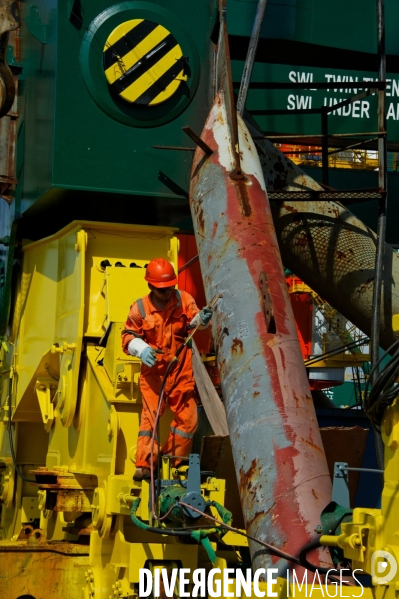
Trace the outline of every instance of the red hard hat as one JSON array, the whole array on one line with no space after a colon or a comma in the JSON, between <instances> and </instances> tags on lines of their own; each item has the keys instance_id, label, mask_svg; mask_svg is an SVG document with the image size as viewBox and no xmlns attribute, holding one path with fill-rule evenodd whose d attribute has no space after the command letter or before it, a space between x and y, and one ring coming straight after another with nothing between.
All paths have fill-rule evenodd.
<instances>
[{"instance_id":1,"label":"red hard hat","mask_svg":"<svg viewBox=\"0 0 399 599\"><path fill-rule=\"evenodd\" d=\"M146 266L145 280L150 283L155 287L160 288L170 287L175 286L178 282L178 280L173 267L170 262L162 258L154 259Z\"/></svg>"}]
</instances>

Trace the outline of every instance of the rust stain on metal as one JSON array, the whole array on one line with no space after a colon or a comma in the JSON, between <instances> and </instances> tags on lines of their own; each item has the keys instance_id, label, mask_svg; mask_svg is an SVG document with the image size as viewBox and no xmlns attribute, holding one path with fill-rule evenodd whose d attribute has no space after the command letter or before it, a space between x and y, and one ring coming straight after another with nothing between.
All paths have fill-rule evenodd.
<instances>
[{"instance_id":1,"label":"rust stain on metal","mask_svg":"<svg viewBox=\"0 0 399 599\"><path fill-rule=\"evenodd\" d=\"M30 537L34 530L34 527L31 525L26 525L24 526L23 526L17 538L17 540L26 540Z\"/></svg>"},{"instance_id":2,"label":"rust stain on metal","mask_svg":"<svg viewBox=\"0 0 399 599\"><path fill-rule=\"evenodd\" d=\"M70 599L79 595L78 591L85 586L85 572L89 566L89 547L73 543L60 541L38 542L28 541L2 541L1 554L2 573L7 573L7 577L0 581L2 599L13 599L17 597L30 597L58 599Z\"/></svg>"},{"instance_id":3,"label":"rust stain on metal","mask_svg":"<svg viewBox=\"0 0 399 599\"><path fill-rule=\"evenodd\" d=\"M295 402L297 408L298 406L299 408L299 399L296 394L294 390L293 393L293 398Z\"/></svg>"},{"instance_id":4,"label":"rust stain on metal","mask_svg":"<svg viewBox=\"0 0 399 599\"><path fill-rule=\"evenodd\" d=\"M272 320L274 323L274 314L273 301L271 295L267 277L266 273L262 271L259 279L259 283L261 295L261 299L262 305L263 310L266 321L266 327L268 332L275 332L275 326L271 328ZM256 243L251 245L257 245Z\"/></svg>"},{"instance_id":5,"label":"rust stain on metal","mask_svg":"<svg viewBox=\"0 0 399 599\"><path fill-rule=\"evenodd\" d=\"M357 293L366 293L369 291L368 289L370 285L374 283L374 277L372 277L368 279L359 286L357 290Z\"/></svg>"},{"instance_id":6,"label":"rust stain on metal","mask_svg":"<svg viewBox=\"0 0 399 599\"><path fill-rule=\"evenodd\" d=\"M260 517L265 517L270 510L271 510L273 506L267 510L263 511L259 511L255 512L254 516L247 522L246 523L246 527L249 528L250 528L253 523Z\"/></svg>"},{"instance_id":7,"label":"rust stain on metal","mask_svg":"<svg viewBox=\"0 0 399 599\"><path fill-rule=\"evenodd\" d=\"M215 221L213 225L212 236L212 238L214 238L216 234L218 226L218 222Z\"/></svg>"},{"instance_id":8,"label":"rust stain on metal","mask_svg":"<svg viewBox=\"0 0 399 599\"><path fill-rule=\"evenodd\" d=\"M247 182L246 178L242 175L237 175L233 170L233 173L230 173L230 179L234 184L237 192L238 198L241 208L242 214L247 217L251 215L252 213L248 191L246 183Z\"/></svg>"},{"instance_id":9,"label":"rust stain on metal","mask_svg":"<svg viewBox=\"0 0 399 599\"><path fill-rule=\"evenodd\" d=\"M311 439L306 439L302 437L302 442L311 447L320 453L324 455L324 450L319 446L314 443L313 442Z\"/></svg>"},{"instance_id":10,"label":"rust stain on metal","mask_svg":"<svg viewBox=\"0 0 399 599\"><path fill-rule=\"evenodd\" d=\"M286 364L285 355L283 349L280 347L279 349L280 355L282 366L285 371L286 368ZM295 396L295 393L294 394Z\"/></svg>"},{"instance_id":11,"label":"rust stain on metal","mask_svg":"<svg viewBox=\"0 0 399 599\"><path fill-rule=\"evenodd\" d=\"M256 398L259 394L260 396L260 392L259 391L255 391L254 393L253 391L253 397Z\"/></svg>"},{"instance_id":12,"label":"rust stain on metal","mask_svg":"<svg viewBox=\"0 0 399 599\"><path fill-rule=\"evenodd\" d=\"M226 123L225 122L221 111L218 111L216 118L216 120L222 124ZM219 106L222 103L220 98L218 101Z\"/></svg>"},{"instance_id":13,"label":"rust stain on metal","mask_svg":"<svg viewBox=\"0 0 399 599\"><path fill-rule=\"evenodd\" d=\"M282 206L287 212L296 213L299 211L291 205L283 201Z\"/></svg>"},{"instance_id":14,"label":"rust stain on metal","mask_svg":"<svg viewBox=\"0 0 399 599\"><path fill-rule=\"evenodd\" d=\"M203 231L205 226L203 211L202 207L201 206L198 211L198 222L201 230Z\"/></svg>"},{"instance_id":15,"label":"rust stain on metal","mask_svg":"<svg viewBox=\"0 0 399 599\"><path fill-rule=\"evenodd\" d=\"M251 462L249 469L244 473L241 467L240 472L240 482L239 484L241 493L242 493L248 490L252 487L252 478L255 474L258 469L258 461L255 457Z\"/></svg>"},{"instance_id":16,"label":"rust stain on metal","mask_svg":"<svg viewBox=\"0 0 399 599\"><path fill-rule=\"evenodd\" d=\"M231 349L232 353L236 353L236 354L244 352L243 351L243 344L242 340L239 339L234 337L232 347Z\"/></svg>"},{"instance_id":17,"label":"rust stain on metal","mask_svg":"<svg viewBox=\"0 0 399 599\"><path fill-rule=\"evenodd\" d=\"M318 500L318 496L315 490L315 489L312 488L311 493L312 491L312 495L316 498L314 499Z\"/></svg>"},{"instance_id":18,"label":"rust stain on metal","mask_svg":"<svg viewBox=\"0 0 399 599\"><path fill-rule=\"evenodd\" d=\"M304 234L300 236L294 241L296 241L296 245L301 246L308 246L309 244L309 240L307 235L305 234Z\"/></svg>"},{"instance_id":19,"label":"rust stain on metal","mask_svg":"<svg viewBox=\"0 0 399 599\"><path fill-rule=\"evenodd\" d=\"M60 467L56 467L52 470L49 470L45 467L41 467L35 470L28 471L35 476L37 485L42 489L56 490L88 490L95 489L98 485L98 479L96 475L90 474L73 473Z\"/></svg>"}]
</instances>

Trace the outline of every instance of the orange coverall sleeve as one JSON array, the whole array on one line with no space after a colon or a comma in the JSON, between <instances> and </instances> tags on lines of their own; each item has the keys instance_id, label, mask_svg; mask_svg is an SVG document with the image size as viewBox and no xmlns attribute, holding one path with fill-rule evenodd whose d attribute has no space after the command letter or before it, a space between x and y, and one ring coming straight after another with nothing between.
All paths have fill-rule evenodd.
<instances>
[{"instance_id":1,"label":"orange coverall sleeve","mask_svg":"<svg viewBox=\"0 0 399 599\"><path fill-rule=\"evenodd\" d=\"M143 320L137 305L135 302L130 308L129 314L125 323L125 330L131 330L133 333L124 333L122 336L122 347L125 354L130 355L127 348L132 339L137 337L142 338L144 337L142 328Z\"/></svg>"},{"instance_id":2,"label":"orange coverall sleeve","mask_svg":"<svg viewBox=\"0 0 399 599\"><path fill-rule=\"evenodd\" d=\"M186 306L187 322L190 323L190 322L196 315L200 310L197 305L194 299L191 295L186 292L184 292L186 295Z\"/></svg>"},{"instance_id":3,"label":"orange coverall sleeve","mask_svg":"<svg viewBox=\"0 0 399 599\"><path fill-rule=\"evenodd\" d=\"M211 327L207 327L209 328L199 330L195 333L194 338L196 345L200 352L209 353L211 348ZM194 299L191 295L187 293L186 307L187 321L188 325L194 317L200 310L197 305Z\"/></svg>"}]
</instances>

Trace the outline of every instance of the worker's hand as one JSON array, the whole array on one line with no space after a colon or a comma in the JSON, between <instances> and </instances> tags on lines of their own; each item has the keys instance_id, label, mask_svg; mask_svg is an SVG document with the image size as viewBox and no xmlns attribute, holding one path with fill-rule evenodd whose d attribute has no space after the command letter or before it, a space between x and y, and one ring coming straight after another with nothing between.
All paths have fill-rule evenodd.
<instances>
[{"instance_id":1,"label":"worker's hand","mask_svg":"<svg viewBox=\"0 0 399 599\"><path fill-rule=\"evenodd\" d=\"M202 326L207 326L212 318L213 310L207 307L205 307L199 312L199 316L200 320Z\"/></svg>"},{"instance_id":2,"label":"worker's hand","mask_svg":"<svg viewBox=\"0 0 399 599\"><path fill-rule=\"evenodd\" d=\"M140 358L145 365L149 367L153 367L157 362L156 355L156 350L148 346L142 352Z\"/></svg>"}]
</instances>

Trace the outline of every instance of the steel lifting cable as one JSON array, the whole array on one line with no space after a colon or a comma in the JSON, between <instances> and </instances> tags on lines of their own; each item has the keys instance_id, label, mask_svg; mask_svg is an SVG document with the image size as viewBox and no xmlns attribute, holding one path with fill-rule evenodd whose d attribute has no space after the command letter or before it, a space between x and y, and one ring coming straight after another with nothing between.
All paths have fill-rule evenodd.
<instances>
[{"instance_id":1,"label":"steel lifting cable","mask_svg":"<svg viewBox=\"0 0 399 599\"><path fill-rule=\"evenodd\" d=\"M177 504L190 509L213 521L223 528L241 535L261 545L266 548L270 552L277 556L297 564L300 565L299 559L267 543L249 535L243 531L229 525L190 505L180 500Z\"/></svg>"},{"instance_id":2,"label":"steel lifting cable","mask_svg":"<svg viewBox=\"0 0 399 599\"><path fill-rule=\"evenodd\" d=\"M266 548L270 553L296 564L301 565L315 572L316 566L306 561L305 565L304 555L311 550L316 548L315 541L305 546L301 551L300 558L291 555L259 539L248 534L241 530L231 526L224 522L182 501L179 501L174 504L168 513L178 505L189 508L204 517L211 520L217 524L220 529L225 529L234 532L255 542ZM200 530L207 531L207 527L186 527L182 529L162 528L151 527L143 522L135 515L140 499L136 498L132 505L131 512L131 518L134 523L141 528L149 532L169 536L191 537L194 530ZM328 568L318 568L319 573L324 573L333 580L340 581L340 579L329 573L334 569ZM348 581L341 581L348 586L357 586ZM212 503L218 511L216 502ZM317 547L321 545L318 541ZM207 534L211 534L210 530ZM220 531L215 530L215 533Z\"/></svg>"},{"instance_id":3,"label":"steel lifting cable","mask_svg":"<svg viewBox=\"0 0 399 599\"><path fill-rule=\"evenodd\" d=\"M356 348L365 345L369 343L370 339L368 337L364 337L356 341L353 341L347 344L331 350L322 354L314 356L304 361L304 366L309 366L314 363L316 363L327 358L333 357L335 355L342 353L346 351L351 351Z\"/></svg>"},{"instance_id":4,"label":"steel lifting cable","mask_svg":"<svg viewBox=\"0 0 399 599\"><path fill-rule=\"evenodd\" d=\"M381 423L385 409L392 404L399 392L399 387L396 381L399 371L399 340L396 340L380 358L371 371L370 376L366 384L364 395L364 408L367 415L371 421L375 430L380 433ZM389 363L384 366L380 372L378 372L379 366L382 361L389 353L393 353ZM372 379L371 388L369 391L370 383Z\"/></svg>"},{"instance_id":5,"label":"steel lifting cable","mask_svg":"<svg viewBox=\"0 0 399 599\"><path fill-rule=\"evenodd\" d=\"M306 566L304 557L306 553L321 546L318 539L305 546L301 551L299 558L291 555L259 539L248 534L241 530L226 524L210 515L203 512L192 506L181 501L177 504L188 508L215 522L221 527L241 535L265 547L271 553L277 556L302 566L312 571L317 571L320 573L328 574L329 577L334 580L341 580L334 576L327 573L331 572L331 568L324 568L315 566L306 560ZM347 581L341 581L350 586L356 586Z\"/></svg>"},{"instance_id":6,"label":"steel lifting cable","mask_svg":"<svg viewBox=\"0 0 399 599\"><path fill-rule=\"evenodd\" d=\"M172 367L177 360L172 359L169 363L163 378L162 381L159 395L158 406L153 428L150 455L151 488L151 511L153 516L157 521L159 518L155 508L155 495L154 472L153 458L154 454L155 437L158 432L158 450L157 454L158 468L159 470L160 453L159 449L160 441L159 437L160 433L158 425L163 402L166 382L172 368ZM159 471L158 473L158 479L159 477Z\"/></svg>"},{"instance_id":7,"label":"steel lifting cable","mask_svg":"<svg viewBox=\"0 0 399 599\"><path fill-rule=\"evenodd\" d=\"M198 254L196 255L185 263L185 264L178 269L178 274L180 274L194 263L199 260L199 256Z\"/></svg>"},{"instance_id":8,"label":"steel lifting cable","mask_svg":"<svg viewBox=\"0 0 399 599\"><path fill-rule=\"evenodd\" d=\"M222 521L215 518L182 501L174 503L173 508L174 508L178 505L184 507L186 507L211 520L217 524L220 528L235 532L263 546L271 553L279 557L281 557L299 565L300 563L298 558L280 550L279 549L248 534L241 530L231 526ZM154 532L158 534L164 534L172 536L191 536L191 531L199 529L196 527L186 527L182 529L158 528L149 526L137 518L135 514L139 500L137 498L133 503L131 511L132 521L140 527L150 532ZM207 528L202 526L200 530L207 530Z\"/></svg>"}]
</instances>

